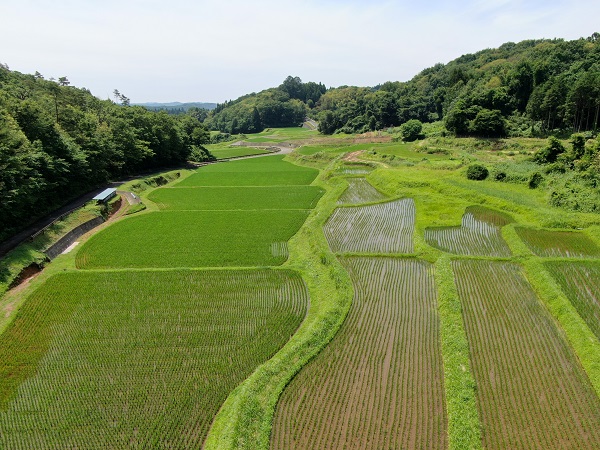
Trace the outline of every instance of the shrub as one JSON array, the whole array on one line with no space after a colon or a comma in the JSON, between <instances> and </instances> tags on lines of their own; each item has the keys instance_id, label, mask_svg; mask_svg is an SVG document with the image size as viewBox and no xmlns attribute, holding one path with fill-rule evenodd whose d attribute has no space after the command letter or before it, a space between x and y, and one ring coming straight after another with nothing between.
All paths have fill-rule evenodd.
<instances>
[{"instance_id":1,"label":"shrub","mask_svg":"<svg viewBox=\"0 0 600 450\"><path fill-rule=\"evenodd\" d=\"M402 137L404 141L409 142L414 141L420 138L422 131L422 124L419 120L413 119L408 121L401 125L400 129Z\"/></svg>"},{"instance_id":2,"label":"shrub","mask_svg":"<svg viewBox=\"0 0 600 450\"><path fill-rule=\"evenodd\" d=\"M538 172L532 173L528 181L528 185L530 189L534 189L538 187L541 183L543 180L543 176Z\"/></svg>"},{"instance_id":3,"label":"shrub","mask_svg":"<svg viewBox=\"0 0 600 450\"><path fill-rule=\"evenodd\" d=\"M489 174L488 170L485 166L478 164L471 164L467 169L467 178L471 180L483 180L487 178Z\"/></svg>"}]
</instances>

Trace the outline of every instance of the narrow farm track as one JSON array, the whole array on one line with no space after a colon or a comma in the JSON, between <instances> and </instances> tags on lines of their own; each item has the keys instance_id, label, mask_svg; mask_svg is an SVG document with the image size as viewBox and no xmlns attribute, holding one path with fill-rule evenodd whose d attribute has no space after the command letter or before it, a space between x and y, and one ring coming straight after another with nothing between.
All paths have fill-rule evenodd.
<instances>
[{"instance_id":1,"label":"narrow farm track","mask_svg":"<svg viewBox=\"0 0 600 450\"><path fill-rule=\"evenodd\" d=\"M389 448L444 449L447 445L446 420L435 287L431 265L413 260L350 257L340 259L354 281L355 297L347 319L334 339L317 358L302 370L283 393L276 411L273 425L271 449L385 449Z\"/></svg>"},{"instance_id":2,"label":"narrow farm track","mask_svg":"<svg viewBox=\"0 0 600 450\"><path fill-rule=\"evenodd\" d=\"M453 262L458 292L463 306L463 313L477 388L478 409L482 424L483 446L487 449L600 449L600 402L577 358L547 311L539 301L516 264L473 260Z\"/></svg>"},{"instance_id":3,"label":"narrow farm track","mask_svg":"<svg viewBox=\"0 0 600 450\"><path fill-rule=\"evenodd\" d=\"M413 238L415 219L415 205L413 199L401 199L389 202L365 206L337 208L324 227L324 232L332 251L337 252L397 253L413 253Z\"/></svg>"}]
</instances>

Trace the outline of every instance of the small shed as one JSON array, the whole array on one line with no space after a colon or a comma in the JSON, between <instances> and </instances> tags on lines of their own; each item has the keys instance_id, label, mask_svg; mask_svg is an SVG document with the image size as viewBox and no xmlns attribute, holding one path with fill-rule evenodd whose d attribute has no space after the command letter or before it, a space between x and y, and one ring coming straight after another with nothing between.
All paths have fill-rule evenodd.
<instances>
[{"instance_id":1,"label":"small shed","mask_svg":"<svg viewBox=\"0 0 600 450\"><path fill-rule=\"evenodd\" d=\"M92 199L99 203L107 203L108 201L116 196L116 188L108 188L101 192Z\"/></svg>"}]
</instances>

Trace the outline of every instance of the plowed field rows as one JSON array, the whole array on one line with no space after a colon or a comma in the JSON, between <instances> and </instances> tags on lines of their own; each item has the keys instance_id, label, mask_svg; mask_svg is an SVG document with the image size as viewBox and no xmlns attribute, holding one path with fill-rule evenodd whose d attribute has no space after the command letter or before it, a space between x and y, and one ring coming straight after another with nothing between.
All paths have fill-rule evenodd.
<instances>
[{"instance_id":1,"label":"plowed field rows","mask_svg":"<svg viewBox=\"0 0 600 450\"><path fill-rule=\"evenodd\" d=\"M600 449L600 402L574 353L546 310L540 303L516 264L482 261L455 261L454 266L457 287L461 300L477 390L478 407L482 424L483 446L487 449Z\"/></svg>"},{"instance_id":2,"label":"plowed field rows","mask_svg":"<svg viewBox=\"0 0 600 450\"><path fill-rule=\"evenodd\" d=\"M442 449L446 447L446 422L443 381L435 287L430 265L420 261L383 258L353 258L341 259L353 279L355 295L351 309L342 327L332 342L300 372L283 393L276 411L272 434L272 449L377 449L399 448L416 449Z\"/></svg>"},{"instance_id":3,"label":"plowed field rows","mask_svg":"<svg viewBox=\"0 0 600 450\"><path fill-rule=\"evenodd\" d=\"M534 254L544 257L573 257L580 258L600 256L600 248L588 237L584 234L576 232L564 231L554 231L521 227L516 227L515 229L518 235Z\"/></svg>"},{"instance_id":4,"label":"plowed field rows","mask_svg":"<svg viewBox=\"0 0 600 450\"><path fill-rule=\"evenodd\" d=\"M389 202L373 205L355 207L337 208L324 227L324 232L332 251L337 252L399 253L412 253L414 248L413 239L415 216L415 205L413 199L401 199Z\"/></svg>"},{"instance_id":5,"label":"plowed field rows","mask_svg":"<svg viewBox=\"0 0 600 450\"><path fill-rule=\"evenodd\" d=\"M441 250L451 253L463 255L494 256L502 257L511 255L510 249L501 235L501 226L506 225L504 217L490 210L486 213L484 208L478 207L474 209L468 208L462 218L462 223L460 227L449 227L429 228L425 229L424 237L428 244Z\"/></svg>"},{"instance_id":6,"label":"plowed field rows","mask_svg":"<svg viewBox=\"0 0 600 450\"><path fill-rule=\"evenodd\" d=\"M353 178L355 177L347 179L349 186L340 197L337 203L340 204L357 204L373 202L384 200L386 196L373 187L364 177Z\"/></svg>"},{"instance_id":7,"label":"plowed field rows","mask_svg":"<svg viewBox=\"0 0 600 450\"><path fill-rule=\"evenodd\" d=\"M600 262L549 262L544 265L559 283L562 289L565 293L580 315L595 335L600 339Z\"/></svg>"},{"instance_id":8,"label":"plowed field rows","mask_svg":"<svg viewBox=\"0 0 600 450\"><path fill-rule=\"evenodd\" d=\"M308 305L307 289L299 275L290 271L253 270L245 271L78 272L57 275L37 290L20 311L19 317L0 338L0 449L51 449L200 448L214 416L229 393L260 364L268 359L290 338L302 321Z\"/></svg>"}]
</instances>

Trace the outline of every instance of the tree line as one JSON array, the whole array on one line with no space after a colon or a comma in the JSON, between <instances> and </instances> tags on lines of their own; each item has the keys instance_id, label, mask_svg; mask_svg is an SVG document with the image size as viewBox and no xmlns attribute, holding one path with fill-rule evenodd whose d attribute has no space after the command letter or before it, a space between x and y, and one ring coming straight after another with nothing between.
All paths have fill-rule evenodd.
<instances>
[{"instance_id":1,"label":"tree line","mask_svg":"<svg viewBox=\"0 0 600 450\"><path fill-rule=\"evenodd\" d=\"M327 90L323 84L313 82L303 83L299 77L288 76L280 86L243 96L235 100L221 103L212 111L208 115L205 122L210 129L232 134L249 133L256 133L271 127L290 127L302 125L309 111Z\"/></svg>"},{"instance_id":2,"label":"tree line","mask_svg":"<svg viewBox=\"0 0 600 450\"><path fill-rule=\"evenodd\" d=\"M312 115L319 120L321 132L328 134L339 132L363 132L397 126L412 120L423 122L443 121L447 130L455 135L487 137L546 135L557 132L571 133L597 130L600 125L600 34L594 33L591 37L570 41L560 39L546 40L529 40L518 43L506 43L496 49L486 49L474 54L465 55L447 64L439 64L424 70L408 82L388 82L372 88L345 86L328 90L316 103Z\"/></svg>"},{"instance_id":3,"label":"tree line","mask_svg":"<svg viewBox=\"0 0 600 450\"><path fill-rule=\"evenodd\" d=\"M5 64L0 69L0 239L4 239L19 229L84 193L101 186L109 180L158 168L180 165L189 159L206 160L212 157L203 146L210 138L205 126L194 115L171 116L165 113L150 112L141 107L129 106L129 99L120 93L116 98L119 103L94 97L87 89L70 86L67 77L46 80L40 73L29 75L10 70Z\"/></svg>"},{"instance_id":4,"label":"tree line","mask_svg":"<svg viewBox=\"0 0 600 450\"><path fill-rule=\"evenodd\" d=\"M321 83L304 83L297 77L288 77L280 86L244 96L236 100L221 104L207 116L205 123L212 129L230 133L249 133L262 131L266 127L297 126L307 114L318 121L321 133L360 133L399 126L410 121L428 122L443 121L447 132L460 136L494 137L515 136L542 136L551 134L596 131L600 125L600 33L594 33L591 37L568 41L558 39L528 40L517 43L508 42L499 47L461 56L447 64L438 64L423 71L407 82L390 81L374 87L343 86L328 89Z\"/></svg>"}]
</instances>

